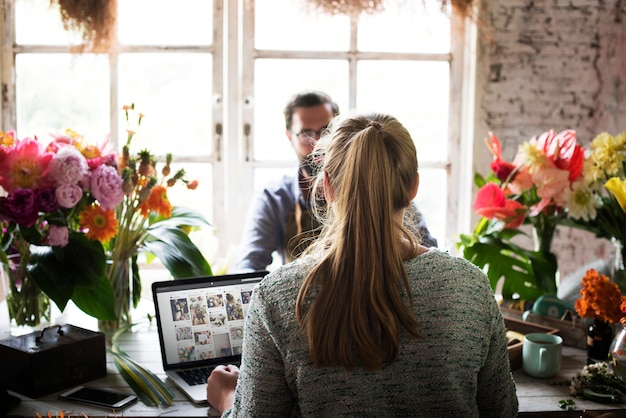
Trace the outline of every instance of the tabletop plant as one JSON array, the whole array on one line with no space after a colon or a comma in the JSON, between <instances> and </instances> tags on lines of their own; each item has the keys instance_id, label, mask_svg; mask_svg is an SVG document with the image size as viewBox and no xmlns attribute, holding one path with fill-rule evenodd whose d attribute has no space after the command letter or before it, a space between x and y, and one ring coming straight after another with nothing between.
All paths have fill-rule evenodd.
<instances>
[{"instance_id":1,"label":"tabletop plant","mask_svg":"<svg viewBox=\"0 0 626 418\"><path fill-rule=\"evenodd\" d=\"M85 313L101 320L118 321L131 301L136 306L139 300L141 285L137 257L142 252L159 259L175 278L212 274L210 265L188 235L190 229L210 226L202 215L190 209L175 207L168 200L167 189L177 184L183 184L194 190L198 182L187 180L183 169L171 173L171 154L166 157L158 175L157 167L158 161L148 150L132 151L131 142L136 130L129 128L127 141L120 156L116 153L107 139L97 144L88 143L83 136L69 130L63 135L55 135L47 144L35 137L18 140L14 132L3 133L0 137L0 184L6 195L0 198L0 220L3 226L0 256L6 263L9 255L16 254L26 273L25 279L32 280L63 311L70 299ZM115 282L119 269L127 269L126 279L133 282L120 290ZM129 115L137 116L137 127L144 116L135 112L134 104L123 109L130 124Z\"/></svg>"},{"instance_id":2,"label":"tabletop plant","mask_svg":"<svg viewBox=\"0 0 626 418\"><path fill-rule=\"evenodd\" d=\"M480 218L473 232L461 235L457 245L464 257L485 270L494 291L502 279L502 295L504 299L536 300L539 296L550 293L556 293L558 265L556 257L552 251L552 242L557 227L565 217L572 198L571 187L582 176L584 151L577 143L575 130L565 130L558 133L550 130L521 144L512 162L503 159L501 144L495 134L489 133L486 143L494 158L490 165L491 171L486 177L476 172L474 182L478 189L473 206ZM528 234L522 229L522 225L530 225L533 234L534 248L526 248L518 244L515 237Z\"/></svg>"}]
</instances>

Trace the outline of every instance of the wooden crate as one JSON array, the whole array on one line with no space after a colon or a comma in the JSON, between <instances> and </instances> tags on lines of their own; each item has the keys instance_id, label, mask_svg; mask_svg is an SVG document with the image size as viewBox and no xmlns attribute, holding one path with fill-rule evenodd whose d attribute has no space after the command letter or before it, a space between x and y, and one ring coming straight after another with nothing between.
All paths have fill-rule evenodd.
<instances>
[{"instance_id":1,"label":"wooden crate","mask_svg":"<svg viewBox=\"0 0 626 418\"><path fill-rule=\"evenodd\" d=\"M587 336L590 319L586 318L581 319L575 313L569 312L561 319L537 314L530 311L524 312L518 310L501 307L502 314L506 318L512 318L545 326L551 328L555 328L559 330L559 334L563 339L563 345L584 349L587 349Z\"/></svg>"},{"instance_id":2,"label":"wooden crate","mask_svg":"<svg viewBox=\"0 0 626 418\"><path fill-rule=\"evenodd\" d=\"M507 330L514 331L524 335L531 333L541 333L556 334L560 335L559 329L549 327L508 317L504 317L505 326ZM511 370L515 370L522 367L522 350L523 342L521 341L512 345L508 346L508 351Z\"/></svg>"}]
</instances>

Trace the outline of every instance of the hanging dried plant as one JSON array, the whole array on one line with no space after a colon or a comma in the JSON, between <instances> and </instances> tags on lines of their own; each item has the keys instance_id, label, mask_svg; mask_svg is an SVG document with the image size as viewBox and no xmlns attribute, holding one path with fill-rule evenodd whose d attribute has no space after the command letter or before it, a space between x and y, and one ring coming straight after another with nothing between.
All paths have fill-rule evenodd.
<instances>
[{"instance_id":1,"label":"hanging dried plant","mask_svg":"<svg viewBox=\"0 0 626 418\"><path fill-rule=\"evenodd\" d=\"M64 29L70 31L70 30L79 32L84 42L83 44L75 48L77 52L88 52L103 53L108 52L113 41L114 32L117 10L117 0L51 0L51 5L58 4Z\"/></svg>"},{"instance_id":2,"label":"hanging dried plant","mask_svg":"<svg viewBox=\"0 0 626 418\"><path fill-rule=\"evenodd\" d=\"M368 13L370 14L383 11L385 0L306 0L308 6L324 13L334 15L338 14L351 15L357 15L363 13ZM472 6L473 0L436 0L440 5L441 9L445 10L449 4L457 13L464 17L471 16ZM423 4L434 0L422 0ZM414 1L412 0L403 0L406 1Z\"/></svg>"},{"instance_id":3,"label":"hanging dried plant","mask_svg":"<svg viewBox=\"0 0 626 418\"><path fill-rule=\"evenodd\" d=\"M309 6L323 13L334 15L340 14L345 15L358 15L362 13L375 13L384 10L383 4L384 0L308 0Z\"/></svg>"}]
</instances>

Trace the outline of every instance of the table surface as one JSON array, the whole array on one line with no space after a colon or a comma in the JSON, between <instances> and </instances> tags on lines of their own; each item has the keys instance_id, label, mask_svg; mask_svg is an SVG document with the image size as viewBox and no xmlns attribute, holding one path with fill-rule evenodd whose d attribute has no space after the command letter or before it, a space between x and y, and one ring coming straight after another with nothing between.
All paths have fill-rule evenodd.
<instances>
[{"instance_id":1,"label":"table surface","mask_svg":"<svg viewBox=\"0 0 626 418\"><path fill-rule=\"evenodd\" d=\"M62 410L66 416L83 417L85 413L89 418L122 416L131 417L165 416L170 417L204 417L217 414L206 404L199 405L191 402L165 377L161 363L156 325L145 320L134 328L132 332L127 332L120 337L119 344L132 358L161 378L175 395L173 406L167 407L148 407L139 401L119 411L108 410L58 399L58 392L34 399L10 392L21 399L20 404L9 412L7 417L33 417L38 413L45 417L49 411L53 417ZM569 386L562 383L571 381L576 372L582 368L586 360L586 352L580 349L563 346L562 366L558 375L550 379L538 379L528 376L520 369L513 372L520 406L520 417L570 417L595 416L610 409L617 417L626 417L626 404L605 404L573 398L569 393ZM107 354L107 376L84 384L130 393L133 393L117 370L110 355ZM565 399L574 399L576 406L576 411L564 411L558 408L558 401Z\"/></svg>"}]
</instances>

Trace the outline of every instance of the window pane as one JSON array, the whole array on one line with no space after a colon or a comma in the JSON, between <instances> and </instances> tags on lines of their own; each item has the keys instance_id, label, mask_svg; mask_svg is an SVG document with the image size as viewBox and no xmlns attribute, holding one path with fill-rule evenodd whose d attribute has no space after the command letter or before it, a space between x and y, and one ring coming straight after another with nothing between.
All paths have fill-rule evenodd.
<instances>
[{"instance_id":1,"label":"window pane","mask_svg":"<svg viewBox=\"0 0 626 418\"><path fill-rule=\"evenodd\" d=\"M361 111L371 111L388 113L396 117L410 132L415 142L420 160L447 160L447 135L449 95L449 64L445 62L370 61L362 61L358 63L357 84L357 108Z\"/></svg>"},{"instance_id":2,"label":"window pane","mask_svg":"<svg viewBox=\"0 0 626 418\"><path fill-rule=\"evenodd\" d=\"M381 13L361 15L359 20L358 41L358 49L364 51L446 53L450 51L450 19L440 11L439 4L426 4L420 1L412 1L392 2L385 2L385 10Z\"/></svg>"},{"instance_id":3,"label":"window pane","mask_svg":"<svg viewBox=\"0 0 626 418\"><path fill-rule=\"evenodd\" d=\"M350 24L348 16L340 15L332 16L311 11L306 9L306 2L289 0L256 0L255 5L255 49L287 50L324 50L329 51L348 50L349 46Z\"/></svg>"},{"instance_id":4,"label":"window pane","mask_svg":"<svg viewBox=\"0 0 626 418\"><path fill-rule=\"evenodd\" d=\"M178 206L192 208L199 211L213 224L213 193L212 172L213 166L209 163L177 163L175 162L171 165L173 174L181 168L185 170L187 179L192 180L198 180L198 187L194 190L190 190L182 183L178 183L173 187L168 190L168 197L173 206ZM176 157L176 149L172 147L174 158ZM162 167L162 163L158 163L158 167Z\"/></svg>"},{"instance_id":5,"label":"window pane","mask_svg":"<svg viewBox=\"0 0 626 418\"><path fill-rule=\"evenodd\" d=\"M68 32L64 30L58 5L56 2L37 0L16 0L15 4L16 44L65 45L70 44L76 45L81 43L80 35L76 32Z\"/></svg>"},{"instance_id":6,"label":"window pane","mask_svg":"<svg viewBox=\"0 0 626 418\"><path fill-rule=\"evenodd\" d=\"M171 54L121 54L119 62L120 110L124 104L135 103L136 109L145 115L137 137L138 144L142 142L155 153L163 155L167 152L173 151L177 155L199 156L212 154L212 79L212 58L210 54ZM121 120L120 127L120 138L125 138L126 127Z\"/></svg>"},{"instance_id":7,"label":"window pane","mask_svg":"<svg viewBox=\"0 0 626 418\"><path fill-rule=\"evenodd\" d=\"M255 147L254 154L256 160L295 160L295 155L285 135L285 125L283 110L291 96L304 90L320 90L330 95L338 104L341 110L347 109L348 97L348 61L326 60L300 60L260 59L255 61L255 102L260 105L255 107L254 129L255 135Z\"/></svg>"},{"instance_id":8,"label":"window pane","mask_svg":"<svg viewBox=\"0 0 626 418\"><path fill-rule=\"evenodd\" d=\"M17 54L16 59L16 75L17 129L19 137L35 135L42 137L49 133L60 133L69 128L98 142L110 132L109 111L109 94L108 85L109 75L108 60L105 55L39 54Z\"/></svg>"},{"instance_id":9,"label":"window pane","mask_svg":"<svg viewBox=\"0 0 626 418\"><path fill-rule=\"evenodd\" d=\"M174 3L169 0L124 0L118 2L118 13L119 36L120 42L124 44L153 45L212 45L213 23L213 0L178 0Z\"/></svg>"},{"instance_id":10,"label":"window pane","mask_svg":"<svg viewBox=\"0 0 626 418\"><path fill-rule=\"evenodd\" d=\"M447 180L447 172L443 169L420 169L420 183L418 192L415 201L426 222L428 228L431 233L438 241L438 247L444 249L451 249L453 243L446 240L446 229L447 213L442 208L446 208L448 191Z\"/></svg>"}]
</instances>

